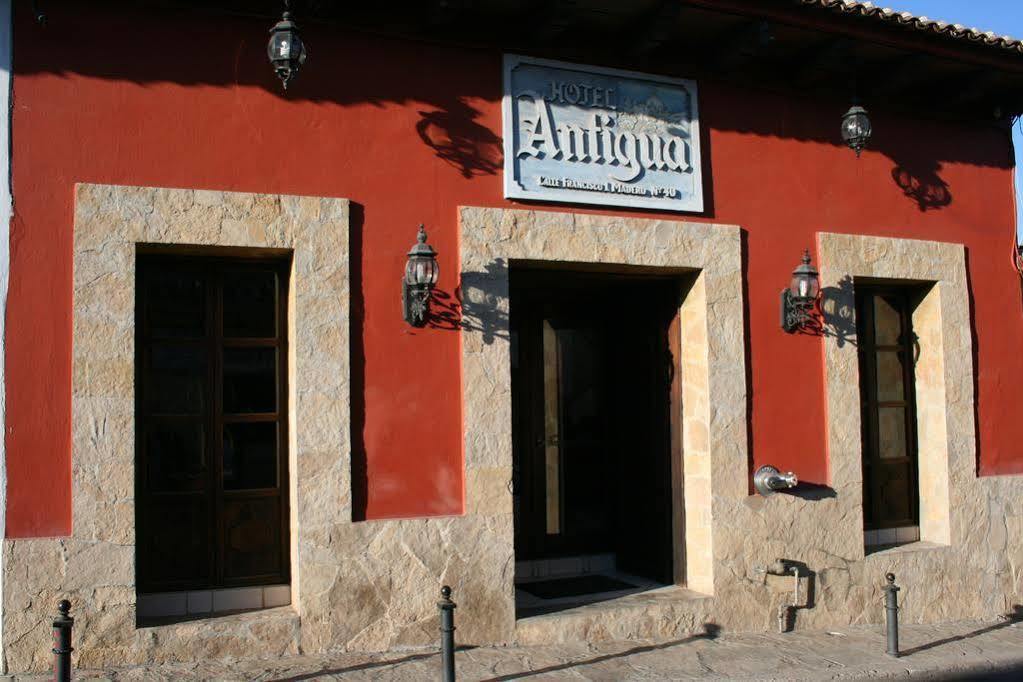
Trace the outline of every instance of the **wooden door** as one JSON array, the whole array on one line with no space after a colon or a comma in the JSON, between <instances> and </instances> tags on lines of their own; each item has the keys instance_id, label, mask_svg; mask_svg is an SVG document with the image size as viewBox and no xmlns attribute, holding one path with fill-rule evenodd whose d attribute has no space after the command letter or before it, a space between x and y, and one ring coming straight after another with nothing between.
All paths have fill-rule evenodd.
<instances>
[{"instance_id":1,"label":"wooden door","mask_svg":"<svg viewBox=\"0 0 1023 682\"><path fill-rule=\"evenodd\" d=\"M138 258L136 325L137 566L139 590L146 592L282 583L289 581L287 453L287 366L286 307L289 263L141 254Z\"/></svg>"},{"instance_id":2,"label":"wooden door","mask_svg":"<svg viewBox=\"0 0 1023 682\"><path fill-rule=\"evenodd\" d=\"M668 350L667 329L677 307L677 292L673 282L649 282L544 272L513 274L512 338L513 424L516 556L518 560L615 552L621 565L657 580L671 581L672 478L669 409L672 359Z\"/></svg>"},{"instance_id":3,"label":"wooden door","mask_svg":"<svg viewBox=\"0 0 1023 682\"><path fill-rule=\"evenodd\" d=\"M862 442L864 485L864 523L867 530L912 526L918 525L917 433L915 411L915 376L916 338L912 329L911 288L857 287L857 332L861 383Z\"/></svg>"}]
</instances>

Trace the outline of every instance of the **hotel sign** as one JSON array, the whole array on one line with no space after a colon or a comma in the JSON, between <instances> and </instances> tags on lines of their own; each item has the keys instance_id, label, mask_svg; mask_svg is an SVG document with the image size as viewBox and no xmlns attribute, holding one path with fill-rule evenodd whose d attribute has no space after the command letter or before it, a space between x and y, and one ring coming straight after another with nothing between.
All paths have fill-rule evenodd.
<instances>
[{"instance_id":1,"label":"hotel sign","mask_svg":"<svg viewBox=\"0 0 1023 682\"><path fill-rule=\"evenodd\" d=\"M505 197L511 198L693 212L703 211L697 92L693 81L516 56L505 55L503 112Z\"/></svg>"}]
</instances>

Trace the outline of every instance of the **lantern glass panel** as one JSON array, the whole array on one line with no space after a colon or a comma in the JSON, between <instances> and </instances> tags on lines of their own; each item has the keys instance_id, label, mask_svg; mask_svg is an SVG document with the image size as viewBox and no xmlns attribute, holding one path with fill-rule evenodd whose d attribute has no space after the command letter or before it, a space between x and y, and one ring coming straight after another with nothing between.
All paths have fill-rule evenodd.
<instances>
[{"instance_id":1,"label":"lantern glass panel","mask_svg":"<svg viewBox=\"0 0 1023 682\"><path fill-rule=\"evenodd\" d=\"M856 115L858 119L858 125L861 131L861 135L868 138L872 132L872 125L870 120L866 113Z\"/></svg>"},{"instance_id":2,"label":"lantern glass panel","mask_svg":"<svg viewBox=\"0 0 1023 682\"><path fill-rule=\"evenodd\" d=\"M790 286L790 292L793 297L806 300L816 298L819 291L819 282L817 277L804 273L794 274Z\"/></svg>"},{"instance_id":3,"label":"lantern glass panel","mask_svg":"<svg viewBox=\"0 0 1023 682\"><path fill-rule=\"evenodd\" d=\"M869 119L865 112L850 114L843 122L843 136L847 141L863 139L870 136L871 132L871 124Z\"/></svg>"},{"instance_id":4,"label":"lantern glass panel","mask_svg":"<svg viewBox=\"0 0 1023 682\"><path fill-rule=\"evenodd\" d=\"M270 59L274 61L285 61L290 59L293 40L292 35L290 31L278 31L272 35L269 52Z\"/></svg>"},{"instance_id":5,"label":"lantern glass panel","mask_svg":"<svg viewBox=\"0 0 1023 682\"><path fill-rule=\"evenodd\" d=\"M292 39L290 49L292 59L297 61L299 65L303 64L306 59L306 50L303 42L297 33L293 33L291 37Z\"/></svg>"},{"instance_id":6,"label":"lantern glass panel","mask_svg":"<svg viewBox=\"0 0 1023 682\"><path fill-rule=\"evenodd\" d=\"M409 258L406 268L405 277L406 282L410 285L432 285L436 283L439 273L439 269L433 258L421 256L413 256Z\"/></svg>"}]
</instances>

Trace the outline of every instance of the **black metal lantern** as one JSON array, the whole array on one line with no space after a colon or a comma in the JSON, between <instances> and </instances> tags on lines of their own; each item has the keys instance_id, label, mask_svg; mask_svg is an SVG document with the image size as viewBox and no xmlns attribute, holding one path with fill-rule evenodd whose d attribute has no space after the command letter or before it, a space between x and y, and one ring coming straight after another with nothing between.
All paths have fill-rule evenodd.
<instances>
[{"instance_id":1,"label":"black metal lantern","mask_svg":"<svg viewBox=\"0 0 1023 682\"><path fill-rule=\"evenodd\" d=\"M816 304L820 288L818 271L811 265L811 259L808 249L803 255L801 264L794 269L789 287L781 291L781 325L786 332L791 333L813 324L814 319L812 314Z\"/></svg>"},{"instance_id":2,"label":"black metal lantern","mask_svg":"<svg viewBox=\"0 0 1023 682\"><path fill-rule=\"evenodd\" d=\"M859 158L862 150L870 139L872 132L872 125L865 108L855 102L843 116L841 132L842 138L846 145L853 149Z\"/></svg>"},{"instance_id":3,"label":"black metal lantern","mask_svg":"<svg viewBox=\"0 0 1023 682\"><path fill-rule=\"evenodd\" d=\"M291 17L289 0L285 0L285 10L280 21L270 30L271 36L268 45L268 57L283 85L286 90L289 82L297 73L306 60L307 54L304 43L298 33L298 27Z\"/></svg>"},{"instance_id":4,"label":"black metal lantern","mask_svg":"<svg viewBox=\"0 0 1023 682\"><path fill-rule=\"evenodd\" d=\"M420 223L417 238L417 243L410 249L402 282L403 304L403 315L406 322L415 327L425 327L429 304L430 295L439 277L439 267L436 259L437 253L427 242L427 236L424 226Z\"/></svg>"}]
</instances>

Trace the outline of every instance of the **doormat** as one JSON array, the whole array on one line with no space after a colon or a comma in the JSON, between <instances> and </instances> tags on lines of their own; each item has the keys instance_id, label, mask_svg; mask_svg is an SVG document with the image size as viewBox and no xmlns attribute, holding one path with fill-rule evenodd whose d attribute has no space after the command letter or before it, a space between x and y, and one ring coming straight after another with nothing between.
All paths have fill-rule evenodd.
<instances>
[{"instance_id":1,"label":"doormat","mask_svg":"<svg viewBox=\"0 0 1023 682\"><path fill-rule=\"evenodd\" d=\"M515 587L541 599L554 599L564 597L570 597L632 589L636 590L637 586L608 576L595 574L566 578L520 583Z\"/></svg>"}]
</instances>

